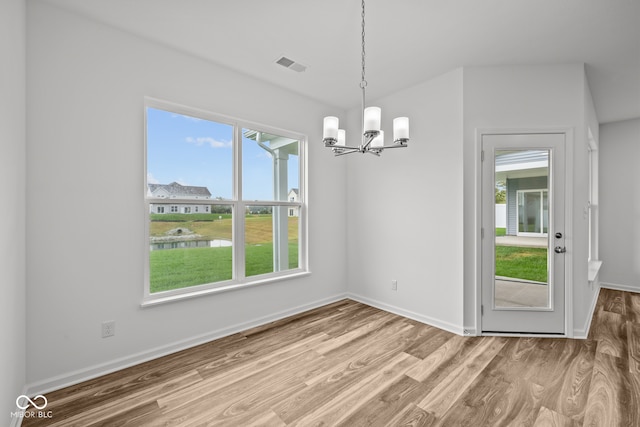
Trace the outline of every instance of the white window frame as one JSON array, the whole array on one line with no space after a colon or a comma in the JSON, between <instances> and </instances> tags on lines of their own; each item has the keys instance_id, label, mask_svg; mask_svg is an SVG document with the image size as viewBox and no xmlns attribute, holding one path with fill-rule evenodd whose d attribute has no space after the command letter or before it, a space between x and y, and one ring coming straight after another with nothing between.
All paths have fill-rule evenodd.
<instances>
[{"instance_id":1,"label":"white window frame","mask_svg":"<svg viewBox=\"0 0 640 427\"><path fill-rule=\"evenodd\" d=\"M173 301L285 280L310 274L308 263L308 232L306 200L307 178L307 137L303 134L206 111L152 98L146 97L144 105L145 126L144 145L144 189L143 196L146 205L144 239L145 244L144 259L145 267L143 297L141 307L152 306ZM192 286L173 290L150 293L149 230L150 218L148 213L150 205L162 202L161 198L148 197L147 187L147 108L153 108L234 126L233 157L233 195L231 200L209 199L206 205L218 205L232 206L233 219L232 224L233 257L232 280ZM242 200L242 129L250 129L281 136L299 141L299 159L298 196L297 201L253 200ZM298 268L246 277L245 268L244 212L248 206L293 207L298 211ZM174 198L173 203L188 205L202 204L201 200L180 199ZM207 206L206 211L211 211Z\"/></svg>"},{"instance_id":2,"label":"white window frame","mask_svg":"<svg viewBox=\"0 0 640 427\"><path fill-rule=\"evenodd\" d=\"M599 259L599 222L598 218L599 214L599 156L598 145L594 138L590 128L588 131L588 145L587 149L588 163L588 199L587 203L588 225L588 279L591 284L596 281L603 261Z\"/></svg>"},{"instance_id":3,"label":"white window frame","mask_svg":"<svg viewBox=\"0 0 640 427\"><path fill-rule=\"evenodd\" d=\"M533 189L517 190L516 193L516 235L526 237L544 237L548 236L548 233L544 233L544 194L546 191L548 199L548 188L543 188L541 189ZM520 206L519 203L520 198L519 195L526 193L540 193L541 199L540 213L541 227L541 233L533 232L523 232L519 231Z\"/></svg>"}]
</instances>

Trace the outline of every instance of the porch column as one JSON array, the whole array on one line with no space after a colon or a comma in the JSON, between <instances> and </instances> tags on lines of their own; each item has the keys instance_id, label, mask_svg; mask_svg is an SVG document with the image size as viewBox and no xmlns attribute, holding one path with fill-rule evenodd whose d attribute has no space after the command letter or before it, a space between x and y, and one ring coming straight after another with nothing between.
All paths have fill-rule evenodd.
<instances>
[{"instance_id":1,"label":"porch column","mask_svg":"<svg viewBox=\"0 0 640 427\"><path fill-rule=\"evenodd\" d=\"M273 264L274 271L288 270L288 218L286 206L274 206L272 215L273 221ZM288 163L289 155L285 149L279 148L272 151L274 165L273 170L274 198L278 201L286 201L288 194Z\"/></svg>"}]
</instances>

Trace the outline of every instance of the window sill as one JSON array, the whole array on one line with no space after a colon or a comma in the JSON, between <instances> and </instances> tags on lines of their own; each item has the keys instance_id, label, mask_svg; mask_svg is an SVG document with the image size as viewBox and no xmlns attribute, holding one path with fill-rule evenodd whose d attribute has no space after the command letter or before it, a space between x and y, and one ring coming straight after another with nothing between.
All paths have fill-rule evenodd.
<instances>
[{"instance_id":1,"label":"window sill","mask_svg":"<svg viewBox=\"0 0 640 427\"><path fill-rule=\"evenodd\" d=\"M260 285L305 277L311 274L309 271L301 271L285 275L269 277L241 283L234 283L229 285L196 290L177 293L165 296L161 296L162 292L156 295L145 297L139 306L144 308L203 296L238 290Z\"/></svg>"},{"instance_id":2,"label":"window sill","mask_svg":"<svg viewBox=\"0 0 640 427\"><path fill-rule=\"evenodd\" d=\"M596 278L602 265L602 261L600 260L592 260L588 262L588 281L591 282L595 281Z\"/></svg>"}]
</instances>

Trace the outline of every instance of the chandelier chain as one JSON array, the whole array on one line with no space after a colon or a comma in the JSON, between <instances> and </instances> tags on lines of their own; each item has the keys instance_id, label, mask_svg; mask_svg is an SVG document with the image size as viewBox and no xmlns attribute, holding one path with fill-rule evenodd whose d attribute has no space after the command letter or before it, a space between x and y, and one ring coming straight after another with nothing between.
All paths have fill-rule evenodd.
<instances>
[{"instance_id":1,"label":"chandelier chain","mask_svg":"<svg viewBox=\"0 0 640 427\"><path fill-rule=\"evenodd\" d=\"M366 87L367 83L365 79L365 2L366 1L362 0L362 11L361 15L362 19L362 25L361 23L362 29L362 54L361 52L362 59L361 63L362 71L362 75L361 86L362 88Z\"/></svg>"}]
</instances>

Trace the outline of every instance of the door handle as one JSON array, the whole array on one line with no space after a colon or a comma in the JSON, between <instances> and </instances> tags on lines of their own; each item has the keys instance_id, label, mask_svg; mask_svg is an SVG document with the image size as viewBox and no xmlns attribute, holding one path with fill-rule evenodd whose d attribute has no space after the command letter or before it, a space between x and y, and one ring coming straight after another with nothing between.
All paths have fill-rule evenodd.
<instances>
[{"instance_id":1,"label":"door handle","mask_svg":"<svg viewBox=\"0 0 640 427\"><path fill-rule=\"evenodd\" d=\"M566 247L556 246L554 249L555 252L560 254L561 253L565 253L567 251Z\"/></svg>"}]
</instances>

